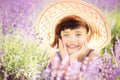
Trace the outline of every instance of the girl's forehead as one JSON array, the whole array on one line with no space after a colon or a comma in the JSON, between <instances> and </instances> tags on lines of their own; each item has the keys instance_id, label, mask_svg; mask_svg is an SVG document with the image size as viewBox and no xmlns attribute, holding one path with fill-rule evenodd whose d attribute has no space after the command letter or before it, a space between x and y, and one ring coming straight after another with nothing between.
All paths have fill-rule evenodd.
<instances>
[{"instance_id":1,"label":"girl's forehead","mask_svg":"<svg viewBox=\"0 0 120 80\"><path fill-rule=\"evenodd\" d=\"M86 28L84 27L77 27L79 28L71 29L66 29L61 32L69 32L73 31L77 32L86 31Z\"/></svg>"}]
</instances>

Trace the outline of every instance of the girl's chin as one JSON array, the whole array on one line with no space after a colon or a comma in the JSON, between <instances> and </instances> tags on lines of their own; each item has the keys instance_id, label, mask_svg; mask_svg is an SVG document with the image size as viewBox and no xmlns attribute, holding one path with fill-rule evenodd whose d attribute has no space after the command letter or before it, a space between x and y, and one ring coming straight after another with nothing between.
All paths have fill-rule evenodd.
<instances>
[{"instance_id":1,"label":"girl's chin","mask_svg":"<svg viewBox=\"0 0 120 80\"><path fill-rule=\"evenodd\" d=\"M68 50L69 55L73 54L78 50L71 50L73 51Z\"/></svg>"},{"instance_id":2,"label":"girl's chin","mask_svg":"<svg viewBox=\"0 0 120 80\"><path fill-rule=\"evenodd\" d=\"M79 48L81 47L76 47L78 48L67 48L67 53L68 51L69 55L73 54L81 49Z\"/></svg>"}]
</instances>

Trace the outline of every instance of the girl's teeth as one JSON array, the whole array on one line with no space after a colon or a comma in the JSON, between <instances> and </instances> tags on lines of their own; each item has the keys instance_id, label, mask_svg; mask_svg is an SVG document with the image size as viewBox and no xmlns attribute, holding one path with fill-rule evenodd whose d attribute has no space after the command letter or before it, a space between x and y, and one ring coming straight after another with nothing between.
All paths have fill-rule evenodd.
<instances>
[{"instance_id":1,"label":"girl's teeth","mask_svg":"<svg viewBox=\"0 0 120 80\"><path fill-rule=\"evenodd\" d=\"M77 46L73 45L72 45L67 47L74 48Z\"/></svg>"},{"instance_id":2,"label":"girl's teeth","mask_svg":"<svg viewBox=\"0 0 120 80\"><path fill-rule=\"evenodd\" d=\"M74 46L69 46L72 47L76 47Z\"/></svg>"}]
</instances>

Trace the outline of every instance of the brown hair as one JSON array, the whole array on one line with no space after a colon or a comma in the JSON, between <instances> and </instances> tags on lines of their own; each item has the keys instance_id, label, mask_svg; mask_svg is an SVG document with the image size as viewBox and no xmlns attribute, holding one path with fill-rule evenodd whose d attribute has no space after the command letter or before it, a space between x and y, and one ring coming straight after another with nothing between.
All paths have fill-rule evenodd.
<instances>
[{"instance_id":1,"label":"brown hair","mask_svg":"<svg viewBox=\"0 0 120 80\"><path fill-rule=\"evenodd\" d=\"M84 26L86 29L88 34L90 30L90 27L89 29L88 25L84 20L79 17L74 15L69 15L71 16L68 16L62 19L57 25L55 29L55 34L54 32L55 36L54 41L51 46L54 47L56 46L58 49L59 44L58 46L59 38L61 38L61 34L60 36L61 31L62 31L66 29L71 29L72 30L77 28L81 26Z\"/></svg>"}]
</instances>

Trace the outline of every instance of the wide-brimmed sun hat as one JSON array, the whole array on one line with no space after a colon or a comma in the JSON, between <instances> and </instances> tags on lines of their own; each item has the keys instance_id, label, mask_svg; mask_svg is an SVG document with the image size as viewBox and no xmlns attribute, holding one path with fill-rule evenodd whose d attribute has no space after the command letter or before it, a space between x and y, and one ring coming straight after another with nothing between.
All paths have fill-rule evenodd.
<instances>
[{"instance_id":1,"label":"wide-brimmed sun hat","mask_svg":"<svg viewBox=\"0 0 120 80\"><path fill-rule=\"evenodd\" d=\"M90 27L92 31L97 32L101 35L95 34L97 33L92 34L91 39L89 45L90 48L97 50L99 50L105 46L110 40L110 28L108 27L108 23L107 23L105 18L102 12L95 6L89 3L83 1L75 0L58 0L60 1L55 1L55 2L49 5L42 11L40 15L37 23L39 34L40 36L47 45L51 45L54 41L55 35L55 30L56 26L60 21L61 20L65 17L70 15L74 15L78 16L84 20Z\"/></svg>"}]
</instances>

